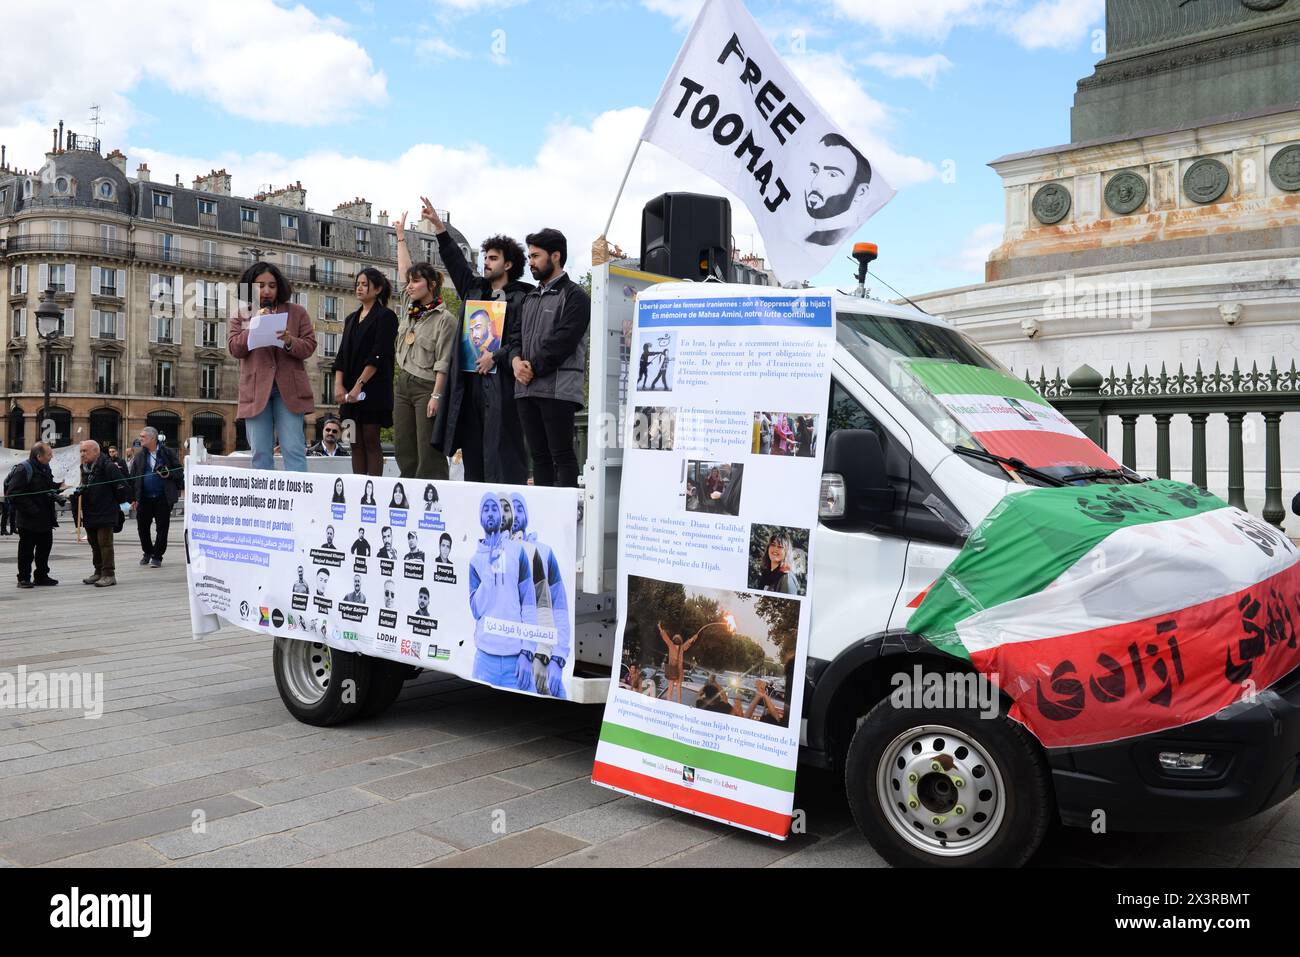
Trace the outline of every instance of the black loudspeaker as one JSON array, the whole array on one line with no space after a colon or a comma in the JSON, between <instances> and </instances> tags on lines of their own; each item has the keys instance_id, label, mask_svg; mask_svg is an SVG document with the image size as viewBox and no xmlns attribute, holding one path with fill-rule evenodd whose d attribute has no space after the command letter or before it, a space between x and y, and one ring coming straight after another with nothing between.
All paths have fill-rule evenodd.
<instances>
[{"instance_id":1,"label":"black loudspeaker","mask_svg":"<svg viewBox=\"0 0 1300 957\"><path fill-rule=\"evenodd\" d=\"M726 282L731 274L731 208L728 200L722 197L689 193L665 193L649 201L643 209L641 237L641 268L647 272L684 279L700 281L711 275Z\"/></svg>"}]
</instances>

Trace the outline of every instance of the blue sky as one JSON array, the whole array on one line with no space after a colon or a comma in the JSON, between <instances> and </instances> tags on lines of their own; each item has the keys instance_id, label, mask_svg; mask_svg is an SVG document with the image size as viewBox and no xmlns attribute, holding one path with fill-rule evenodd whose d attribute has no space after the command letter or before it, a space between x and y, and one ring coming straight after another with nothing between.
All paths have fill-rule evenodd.
<instances>
[{"instance_id":1,"label":"blue sky","mask_svg":"<svg viewBox=\"0 0 1300 957\"><path fill-rule=\"evenodd\" d=\"M476 243L487 232L555 225L569 232L577 268L604 220L627 158L699 0L459 0L199 3L176 0L7 3L22 35L38 35L52 21L87 35L71 65L50 82L33 82L42 45L16 53L0 76L0 136L15 163L37 167L58 118L81 131L90 102L102 104L104 146L127 152L130 172L147 159L155 181L189 180L217 165L231 169L240 195L300 179L318 210L360 194L395 213L428 193ZM751 0L747 6L829 114L847 127L900 192L856 237L880 243L879 274L908 295L981 281L983 258L1000 237L1002 198L998 177L984 164L1000 155L1067 142L1074 85L1099 58L1103 0L825 0L816 3ZM610 237L630 250L637 245L640 205L664 189L711 189L709 182L649 147L634 171ZM840 259L815 279L847 286L851 264ZM748 216L733 202L738 245L750 246Z\"/></svg>"}]
</instances>

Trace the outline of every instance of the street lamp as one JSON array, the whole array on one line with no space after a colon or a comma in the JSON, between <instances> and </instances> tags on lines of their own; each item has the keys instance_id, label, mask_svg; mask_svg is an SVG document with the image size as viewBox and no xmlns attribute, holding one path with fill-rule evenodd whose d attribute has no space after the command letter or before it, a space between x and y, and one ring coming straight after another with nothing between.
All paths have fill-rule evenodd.
<instances>
[{"instance_id":1,"label":"street lamp","mask_svg":"<svg viewBox=\"0 0 1300 957\"><path fill-rule=\"evenodd\" d=\"M38 427L38 438L42 441L48 441L45 432L50 402L50 358L52 342L61 333L64 311L54 300L54 290L50 288L44 291L40 302L35 310L37 332L42 341L41 346L44 368L44 401Z\"/></svg>"}]
</instances>

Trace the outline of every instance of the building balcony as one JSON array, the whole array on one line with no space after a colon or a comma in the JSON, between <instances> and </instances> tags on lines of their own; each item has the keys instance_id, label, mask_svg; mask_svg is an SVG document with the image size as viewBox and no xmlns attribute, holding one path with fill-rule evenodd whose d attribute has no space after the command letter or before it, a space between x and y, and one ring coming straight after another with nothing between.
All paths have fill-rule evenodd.
<instances>
[{"instance_id":1,"label":"building balcony","mask_svg":"<svg viewBox=\"0 0 1300 957\"><path fill-rule=\"evenodd\" d=\"M259 224L255 221L250 222L245 220L246 221L241 221L241 231L244 235L259 236Z\"/></svg>"},{"instance_id":2,"label":"building balcony","mask_svg":"<svg viewBox=\"0 0 1300 957\"><path fill-rule=\"evenodd\" d=\"M132 244L127 241L71 235L29 235L9 236L6 245L6 254L45 252L69 252L103 256L130 260L132 256Z\"/></svg>"},{"instance_id":3,"label":"building balcony","mask_svg":"<svg viewBox=\"0 0 1300 957\"><path fill-rule=\"evenodd\" d=\"M218 229L218 215L215 213L198 213L198 224L200 228L215 230Z\"/></svg>"},{"instance_id":4,"label":"building balcony","mask_svg":"<svg viewBox=\"0 0 1300 957\"><path fill-rule=\"evenodd\" d=\"M165 398L176 398L176 387L172 385L159 384L155 383L153 389L152 393L154 397Z\"/></svg>"},{"instance_id":5,"label":"building balcony","mask_svg":"<svg viewBox=\"0 0 1300 957\"><path fill-rule=\"evenodd\" d=\"M102 395L119 395L119 385L115 381L99 378L96 382L96 393Z\"/></svg>"}]
</instances>

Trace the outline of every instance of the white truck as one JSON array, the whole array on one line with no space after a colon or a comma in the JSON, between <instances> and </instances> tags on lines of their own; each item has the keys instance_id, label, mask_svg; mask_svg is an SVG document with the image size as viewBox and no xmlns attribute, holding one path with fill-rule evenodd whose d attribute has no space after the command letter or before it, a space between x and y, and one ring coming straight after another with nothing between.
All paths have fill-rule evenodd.
<instances>
[{"instance_id":1,"label":"white truck","mask_svg":"<svg viewBox=\"0 0 1300 957\"><path fill-rule=\"evenodd\" d=\"M900 672L970 672L971 663L941 652L907 628L918 597L958 553L969 533L1017 483L995 459L953 447L942 407L922 403L890 380L892 359L944 359L987 368L1002 368L962 333L919 310L828 290L762 290L763 295L832 296L837 334L826 433L848 432L848 438L827 444L819 536L811 575L813 614L801 718L801 762L842 774L853 816L872 845L892 863L951 866L1022 864L1034 853L1051 823L1087 827L1104 807L1109 830L1183 830L1223 824L1253 815L1287 798L1300 784L1300 670L1210 718L1170 731L1087 747L1044 748L1002 709L996 721L962 708L891 708L891 678ZM636 297L653 284L662 296L733 296L755 287L678 282L638 272L632 264L609 264L594 269L588 439L579 533L579 596L575 637L577 665L572 701L603 704L619 665L613 658L623 398L628 384L629 340ZM377 714L394 701L414 667L346 653L310 641L276 639L275 677L285 706L300 720L321 725ZM934 826L959 800L951 782L959 779L980 784L966 795L964 827L949 831ZM1162 756L1212 753L1201 773L1189 773ZM903 774L916 774L914 807L892 799ZM1051 468L1019 475L1024 484L1054 484ZM346 677L356 679L357 700L343 702L340 689Z\"/></svg>"}]
</instances>

